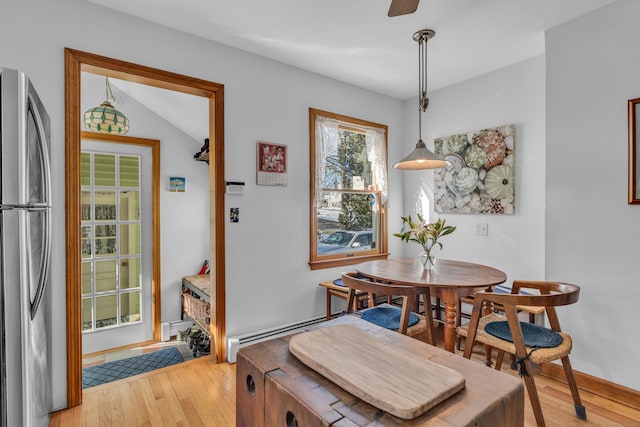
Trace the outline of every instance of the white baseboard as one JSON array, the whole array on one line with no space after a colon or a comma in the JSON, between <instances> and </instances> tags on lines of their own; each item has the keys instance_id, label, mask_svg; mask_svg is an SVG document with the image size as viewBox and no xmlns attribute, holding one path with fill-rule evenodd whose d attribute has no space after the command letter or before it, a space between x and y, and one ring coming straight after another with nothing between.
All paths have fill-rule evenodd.
<instances>
[{"instance_id":1,"label":"white baseboard","mask_svg":"<svg viewBox=\"0 0 640 427\"><path fill-rule=\"evenodd\" d=\"M326 320L326 316L320 316L314 318L285 325L275 327L238 336L227 337L227 361L230 363L235 363L238 349L243 346L252 344L286 335L303 330L308 327Z\"/></svg>"}]
</instances>

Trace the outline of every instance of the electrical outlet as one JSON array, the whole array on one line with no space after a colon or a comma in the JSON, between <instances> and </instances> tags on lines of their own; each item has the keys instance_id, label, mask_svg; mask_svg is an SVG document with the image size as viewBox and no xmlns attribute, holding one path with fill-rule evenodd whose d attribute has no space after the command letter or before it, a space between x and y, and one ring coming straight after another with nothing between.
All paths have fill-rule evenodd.
<instances>
[{"instance_id":1,"label":"electrical outlet","mask_svg":"<svg viewBox=\"0 0 640 427\"><path fill-rule=\"evenodd\" d=\"M475 234L481 236L487 236L488 234L488 224L486 223L478 223L480 224L476 224L476 229Z\"/></svg>"}]
</instances>

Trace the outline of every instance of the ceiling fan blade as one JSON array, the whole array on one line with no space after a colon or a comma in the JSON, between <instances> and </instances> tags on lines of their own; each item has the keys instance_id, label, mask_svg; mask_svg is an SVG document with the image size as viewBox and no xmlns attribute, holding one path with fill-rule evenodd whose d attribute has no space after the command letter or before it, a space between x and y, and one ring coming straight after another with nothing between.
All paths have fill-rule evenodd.
<instances>
[{"instance_id":1,"label":"ceiling fan blade","mask_svg":"<svg viewBox=\"0 0 640 427\"><path fill-rule=\"evenodd\" d=\"M388 13L388 16L391 17L397 16L414 13L417 9L419 0L392 0Z\"/></svg>"}]
</instances>

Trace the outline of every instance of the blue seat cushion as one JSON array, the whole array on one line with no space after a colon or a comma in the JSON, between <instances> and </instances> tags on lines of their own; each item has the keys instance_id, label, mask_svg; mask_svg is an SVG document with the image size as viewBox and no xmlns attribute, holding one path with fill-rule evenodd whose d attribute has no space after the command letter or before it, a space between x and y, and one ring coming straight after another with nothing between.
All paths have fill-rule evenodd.
<instances>
[{"instance_id":1,"label":"blue seat cushion","mask_svg":"<svg viewBox=\"0 0 640 427\"><path fill-rule=\"evenodd\" d=\"M523 334L525 345L529 347L547 348L556 347L562 343L562 336L556 331L533 324L524 322L520 322L521 329ZM495 337L511 342L513 341L509 326L507 321L488 322L485 326L485 331Z\"/></svg>"},{"instance_id":2,"label":"blue seat cushion","mask_svg":"<svg viewBox=\"0 0 640 427\"><path fill-rule=\"evenodd\" d=\"M402 310L400 308L388 306L376 306L364 311L361 316L362 319L382 327L393 330L398 330L400 325L400 319ZM412 312L409 318L408 326L412 326L419 322L418 316Z\"/></svg>"}]
</instances>

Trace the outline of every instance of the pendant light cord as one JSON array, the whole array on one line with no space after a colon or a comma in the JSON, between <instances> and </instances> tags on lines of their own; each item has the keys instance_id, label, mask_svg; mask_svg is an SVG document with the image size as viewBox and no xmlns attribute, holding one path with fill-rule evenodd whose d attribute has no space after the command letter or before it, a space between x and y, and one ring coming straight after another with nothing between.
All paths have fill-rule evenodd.
<instances>
[{"instance_id":1,"label":"pendant light cord","mask_svg":"<svg viewBox=\"0 0 640 427\"><path fill-rule=\"evenodd\" d=\"M422 39L420 39L418 43L418 48L419 52L418 57L418 89L419 95L418 99L419 107L418 112L419 118L418 122L419 132L419 140L421 140L422 131L421 126L422 104L422 92L423 88L422 71L422 64L423 60L422 51Z\"/></svg>"},{"instance_id":2,"label":"pendant light cord","mask_svg":"<svg viewBox=\"0 0 640 427\"><path fill-rule=\"evenodd\" d=\"M117 99L113 96L109 81L109 77L106 77L106 93L107 101L113 101L115 104L117 101Z\"/></svg>"},{"instance_id":3,"label":"pendant light cord","mask_svg":"<svg viewBox=\"0 0 640 427\"><path fill-rule=\"evenodd\" d=\"M429 103L427 96L427 64L426 60L427 54L427 44L428 38L426 33L421 33L418 38L418 48L419 52L418 57L418 83L419 94L418 98L419 108L419 119L418 123L419 127L419 138L421 141L422 132L421 119L422 113L426 111Z\"/></svg>"}]
</instances>

